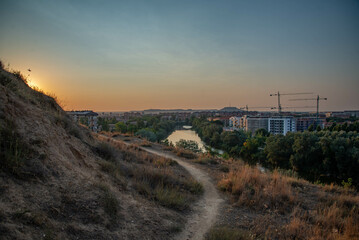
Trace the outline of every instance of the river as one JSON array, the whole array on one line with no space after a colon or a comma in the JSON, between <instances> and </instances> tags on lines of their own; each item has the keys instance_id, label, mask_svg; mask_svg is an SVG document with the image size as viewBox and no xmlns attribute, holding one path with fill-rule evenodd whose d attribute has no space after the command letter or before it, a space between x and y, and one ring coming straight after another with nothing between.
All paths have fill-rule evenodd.
<instances>
[{"instance_id":1,"label":"river","mask_svg":"<svg viewBox=\"0 0 359 240\"><path fill-rule=\"evenodd\" d=\"M187 140L191 140L195 141L198 145L198 146L203 152L207 151L205 149L205 144L200 138L196 132L192 130L190 126L183 126L184 129L180 130L176 130L169 136L168 136L167 140L175 145L176 143L177 142L182 139Z\"/></svg>"}]
</instances>

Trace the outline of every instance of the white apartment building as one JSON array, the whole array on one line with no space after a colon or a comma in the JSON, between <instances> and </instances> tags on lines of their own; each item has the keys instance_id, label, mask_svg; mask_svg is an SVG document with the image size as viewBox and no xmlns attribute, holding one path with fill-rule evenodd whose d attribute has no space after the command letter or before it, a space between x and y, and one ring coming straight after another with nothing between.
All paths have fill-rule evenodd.
<instances>
[{"instance_id":1,"label":"white apartment building","mask_svg":"<svg viewBox=\"0 0 359 240\"><path fill-rule=\"evenodd\" d=\"M234 117L230 117L229 120L229 127L237 128L241 128L241 117L240 117L232 116Z\"/></svg>"},{"instance_id":2,"label":"white apartment building","mask_svg":"<svg viewBox=\"0 0 359 240\"><path fill-rule=\"evenodd\" d=\"M269 118L268 121L268 131L273 134L279 134L286 135L288 131L289 132L295 132L296 130L296 122L295 118L291 117L279 117L275 118Z\"/></svg>"}]
</instances>

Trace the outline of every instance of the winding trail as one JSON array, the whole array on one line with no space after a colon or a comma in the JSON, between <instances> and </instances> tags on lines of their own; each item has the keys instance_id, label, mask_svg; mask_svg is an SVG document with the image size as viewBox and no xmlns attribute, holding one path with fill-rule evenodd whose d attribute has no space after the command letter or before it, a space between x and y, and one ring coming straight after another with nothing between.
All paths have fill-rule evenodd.
<instances>
[{"instance_id":1,"label":"winding trail","mask_svg":"<svg viewBox=\"0 0 359 240\"><path fill-rule=\"evenodd\" d=\"M219 194L215 186L212 182L211 177L204 171L199 169L190 163L187 162L172 153L161 150L156 150L152 148L140 147L138 148L153 154L171 159L175 161L180 165L186 169L195 179L203 185L204 191L203 195L192 207L192 212L182 232L177 235L174 239L177 240L200 240L204 239L205 235L215 222L221 205L225 201ZM110 139L115 142L118 141L127 145L131 144L124 141L120 141L113 138L103 135L98 135L103 139Z\"/></svg>"},{"instance_id":2,"label":"winding trail","mask_svg":"<svg viewBox=\"0 0 359 240\"><path fill-rule=\"evenodd\" d=\"M199 240L203 239L206 233L215 222L217 216L219 212L219 208L221 203L223 202L223 198L220 197L216 188L212 182L210 176L202 170L197 168L191 164L172 154L158 150L141 147L141 149L153 154L172 159L172 160L176 161L183 167L199 182L203 185L204 189L204 193L200 200L194 204L193 211L190 216L186 224L184 230L174 239L182 240L191 239L195 240Z\"/></svg>"}]
</instances>

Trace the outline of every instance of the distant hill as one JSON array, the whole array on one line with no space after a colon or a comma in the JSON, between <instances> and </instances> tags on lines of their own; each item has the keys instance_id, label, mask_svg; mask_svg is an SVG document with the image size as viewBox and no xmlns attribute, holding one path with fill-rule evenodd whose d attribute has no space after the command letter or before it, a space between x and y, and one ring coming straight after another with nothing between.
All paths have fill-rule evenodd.
<instances>
[{"instance_id":1,"label":"distant hill","mask_svg":"<svg viewBox=\"0 0 359 240\"><path fill-rule=\"evenodd\" d=\"M236 108L238 107L225 107L221 109L219 110L221 111L228 112L232 112L241 111L243 110Z\"/></svg>"}]
</instances>

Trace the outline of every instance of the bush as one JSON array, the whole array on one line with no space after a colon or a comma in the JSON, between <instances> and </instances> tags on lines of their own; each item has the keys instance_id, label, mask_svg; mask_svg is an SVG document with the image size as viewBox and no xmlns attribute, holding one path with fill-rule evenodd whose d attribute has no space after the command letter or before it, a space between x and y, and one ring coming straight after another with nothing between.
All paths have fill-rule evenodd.
<instances>
[{"instance_id":1,"label":"bush","mask_svg":"<svg viewBox=\"0 0 359 240\"><path fill-rule=\"evenodd\" d=\"M188 150L182 149L176 149L176 154L177 156L189 159L193 159L197 158L197 155L194 153Z\"/></svg>"},{"instance_id":2,"label":"bush","mask_svg":"<svg viewBox=\"0 0 359 240\"><path fill-rule=\"evenodd\" d=\"M99 184L99 188L103 191L103 195L101 197L102 204L105 212L110 217L112 222L116 221L117 219L118 214L119 210L119 202L117 198L114 194L109 188L108 186L103 184Z\"/></svg>"},{"instance_id":3,"label":"bush","mask_svg":"<svg viewBox=\"0 0 359 240\"><path fill-rule=\"evenodd\" d=\"M229 174L220 181L218 185L221 190L229 192L238 203L255 209L259 209L269 207L284 211L293 206L295 202L291 184L288 177L282 176L276 170L272 173L262 173L257 168L246 165L242 165L236 170L229 172Z\"/></svg>"},{"instance_id":4,"label":"bush","mask_svg":"<svg viewBox=\"0 0 359 240\"><path fill-rule=\"evenodd\" d=\"M15 175L20 176L22 171L22 168L25 163L25 158L29 151L29 150L16 132L16 128L13 122L7 121L0 126L0 157L1 165L0 167L3 171L11 173Z\"/></svg>"},{"instance_id":5,"label":"bush","mask_svg":"<svg viewBox=\"0 0 359 240\"><path fill-rule=\"evenodd\" d=\"M116 151L114 147L109 144L105 142L101 142L97 144L96 149L96 153L102 158L109 161L115 161L116 159Z\"/></svg>"}]
</instances>

